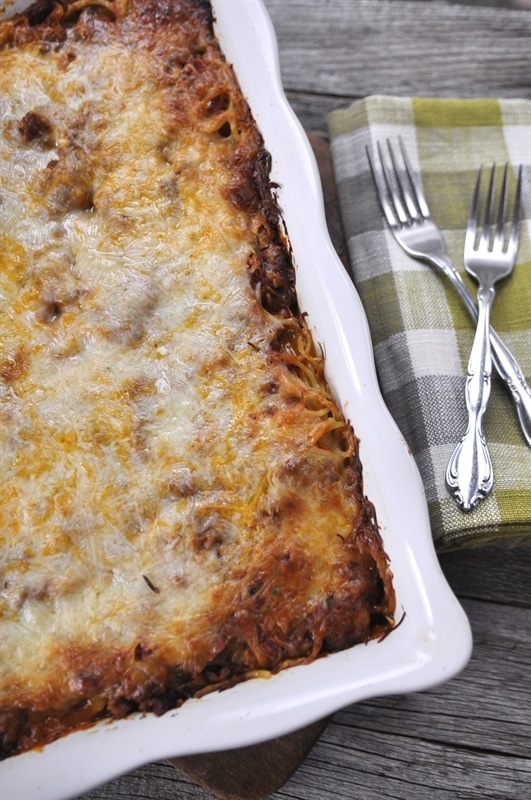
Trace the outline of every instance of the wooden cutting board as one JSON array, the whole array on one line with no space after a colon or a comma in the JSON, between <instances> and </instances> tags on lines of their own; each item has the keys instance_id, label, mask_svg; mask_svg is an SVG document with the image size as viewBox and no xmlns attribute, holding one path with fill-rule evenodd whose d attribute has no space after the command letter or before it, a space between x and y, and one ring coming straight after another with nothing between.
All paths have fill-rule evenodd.
<instances>
[{"instance_id":1,"label":"wooden cutting board","mask_svg":"<svg viewBox=\"0 0 531 800\"><path fill-rule=\"evenodd\" d=\"M322 720L290 735L277 738L261 744L223 752L178 758L170 760L171 764L183 772L192 780L221 800L262 800L281 788L303 761L327 725L328 720Z\"/></svg>"}]
</instances>

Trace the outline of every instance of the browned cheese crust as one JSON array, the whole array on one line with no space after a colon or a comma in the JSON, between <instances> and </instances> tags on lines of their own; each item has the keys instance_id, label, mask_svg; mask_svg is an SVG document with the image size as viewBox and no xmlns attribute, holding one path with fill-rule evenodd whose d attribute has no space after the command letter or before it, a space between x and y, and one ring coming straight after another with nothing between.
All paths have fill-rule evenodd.
<instances>
[{"instance_id":1,"label":"browned cheese crust","mask_svg":"<svg viewBox=\"0 0 531 800\"><path fill-rule=\"evenodd\" d=\"M0 609L4 640L0 665L0 725L3 758L30 749L103 717L122 717L138 711L162 714L189 698L386 635L394 626L395 596L371 501L364 496L357 438L339 409L325 380L323 359L298 308L293 264L270 179L270 158L229 65L218 50L209 2L200 0L107 0L64 3L40 0L25 14L0 24L0 84L7 113L0 121L0 233L2 280L0 319L0 409L3 462Z\"/></svg>"}]
</instances>

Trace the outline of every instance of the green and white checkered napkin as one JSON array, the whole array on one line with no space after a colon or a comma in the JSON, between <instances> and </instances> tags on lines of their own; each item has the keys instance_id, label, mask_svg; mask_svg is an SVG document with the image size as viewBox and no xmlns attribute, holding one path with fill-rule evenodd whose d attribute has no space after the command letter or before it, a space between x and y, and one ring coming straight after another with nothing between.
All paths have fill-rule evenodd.
<instances>
[{"instance_id":1,"label":"green and white checkered napkin","mask_svg":"<svg viewBox=\"0 0 531 800\"><path fill-rule=\"evenodd\" d=\"M415 169L419 171L433 219L443 232L449 254L462 273L464 233L478 167L508 162L523 165L523 211L518 262L510 278L498 284L491 322L515 355L529 384L531 375L531 102L523 100L454 100L374 96L332 113L329 120L333 158L344 229L348 242L352 276L365 308L372 336L377 370L383 396L414 456L423 479L436 546L440 551L499 539L515 540L531 534L531 451L521 433L512 400L504 383L495 375L484 425L493 463L495 484L493 493L470 512L461 511L445 486L446 465L467 424L464 389L467 364L474 333L474 325L447 279L422 262L409 258L394 240L383 219L368 166L365 145L372 150L376 141L401 136ZM477 285L464 273L465 279L475 297Z\"/></svg>"}]
</instances>

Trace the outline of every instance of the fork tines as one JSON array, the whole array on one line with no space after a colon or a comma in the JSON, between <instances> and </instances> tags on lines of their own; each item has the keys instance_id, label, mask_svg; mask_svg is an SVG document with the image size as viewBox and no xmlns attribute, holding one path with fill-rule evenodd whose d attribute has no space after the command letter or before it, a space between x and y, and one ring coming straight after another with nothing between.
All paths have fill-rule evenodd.
<instances>
[{"instance_id":1,"label":"fork tines","mask_svg":"<svg viewBox=\"0 0 531 800\"><path fill-rule=\"evenodd\" d=\"M519 166L513 204L512 220L508 239L504 249L504 236L505 222L507 218L507 209L509 189L508 182L509 163L505 163L495 228L492 238L490 224L491 214L495 198L495 183L496 165L492 166L484 211L483 222L477 246L478 234L480 226L480 216L479 201L482 178L482 168L478 172L465 237L465 248L472 250L481 245L487 249L502 252L514 251L517 247L520 216L522 165Z\"/></svg>"},{"instance_id":2,"label":"fork tines","mask_svg":"<svg viewBox=\"0 0 531 800\"><path fill-rule=\"evenodd\" d=\"M387 164L379 141L376 145L379 164L378 170L368 148L366 148L367 156L374 181L379 189L378 194L384 215L390 227L412 224L431 218L420 181L415 174L403 143L402 138L398 137L402 163L399 163L389 139L386 141L388 153Z\"/></svg>"}]
</instances>

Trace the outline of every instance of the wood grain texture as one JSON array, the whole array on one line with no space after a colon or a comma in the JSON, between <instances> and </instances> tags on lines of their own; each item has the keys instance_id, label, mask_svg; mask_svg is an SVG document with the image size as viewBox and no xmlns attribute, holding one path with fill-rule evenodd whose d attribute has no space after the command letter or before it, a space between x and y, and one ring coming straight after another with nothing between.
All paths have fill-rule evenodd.
<instances>
[{"instance_id":1,"label":"wood grain texture","mask_svg":"<svg viewBox=\"0 0 531 800\"><path fill-rule=\"evenodd\" d=\"M486 547L458 552L451 552L440 555L439 560L453 590L462 599L472 599L506 605L519 609L531 609L531 544L528 540L519 545L492 544ZM531 614L528 610L524 616L527 620L527 635L531 639Z\"/></svg>"},{"instance_id":2,"label":"wood grain texture","mask_svg":"<svg viewBox=\"0 0 531 800\"><path fill-rule=\"evenodd\" d=\"M333 108L344 106L354 99L376 94L454 97L531 97L531 11L520 9L413 0L277 0L264 0L277 34L283 83L289 99L305 127L311 130L326 130L326 114Z\"/></svg>"},{"instance_id":3,"label":"wood grain texture","mask_svg":"<svg viewBox=\"0 0 531 800\"><path fill-rule=\"evenodd\" d=\"M308 732L249 752L233 752L181 763L188 775L168 763L154 764L137 770L83 796L83 800L206 800L265 796L277 800L527 800L531 780L531 541L512 546L496 545L441 555L441 567L469 616L474 638L474 651L468 667L453 680L426 692L375 699L348 707L334 716L302 763L301 741L308 743ZM289 99L310 136L322 176L329 229L339 256L347 260L326 139L326 117L329 111L368 94L531 97L531 12L516 8L528 0L265 0L277 31L283 77ZM280 789L272 786L292 772Z\"/></svg>"},{"instance_id":4,"label":"wood grain texture","mask_svg":"<svg viewBox=\"0 0 531 800\"><path fill-rule=\"evenodd\" d=\"M285 89L344 96L363 96L376 93L429 95L514 96L529 95L529 54L530 15L528 11L462 5L401 0L338 0L329 3L317 0L265 0L277 33Z\"/></svg>"}]
</instances>

